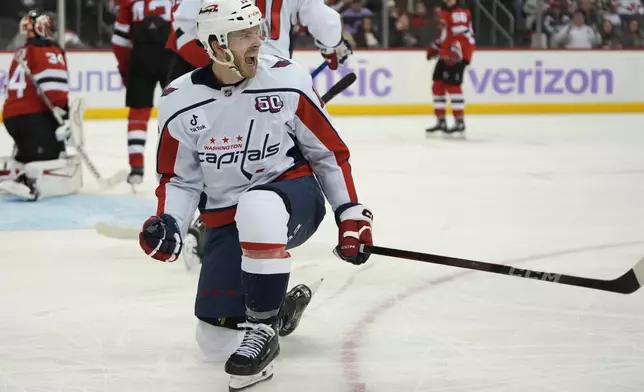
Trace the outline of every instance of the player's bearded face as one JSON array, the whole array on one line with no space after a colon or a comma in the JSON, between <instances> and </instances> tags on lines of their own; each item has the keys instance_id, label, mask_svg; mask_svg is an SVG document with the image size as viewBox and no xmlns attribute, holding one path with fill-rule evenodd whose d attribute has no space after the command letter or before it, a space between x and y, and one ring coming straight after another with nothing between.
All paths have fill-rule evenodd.
<instances>
[{"instance_id":1,"label":"player's bearded face","mask_svg":"<svg viewBox=\"0 0 644 392\"><path fill-rule=\"evenodd\" d=\"M265 24L263 24L246 29L229 33L228 40L228 46L234 57L234 63L244 77L253 77L257 73L259 50L262 42L266 37L266 33Z\"/></svg>"}]
</instances>

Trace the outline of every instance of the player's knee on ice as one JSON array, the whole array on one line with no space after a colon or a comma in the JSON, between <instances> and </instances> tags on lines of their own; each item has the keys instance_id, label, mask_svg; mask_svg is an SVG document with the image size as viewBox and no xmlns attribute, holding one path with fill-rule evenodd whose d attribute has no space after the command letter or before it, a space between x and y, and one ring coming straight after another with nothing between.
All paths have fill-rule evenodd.
<instances>
[{"instance_id":1,"label":"player's knee on ice","mask_svg":"<svg viewBox=\"0 0 644 392\"><path fill-rule=\"evenodd\" d=\"M223 362L227 360L233 352L235 352L243 340L245 331L228 328L221 326L215 326L198 319L196 330L196 337L197 343L203 355L210 361Z\"/></svg>"},{"instance_id":2,"label":"player's knee on ice","mask_svg":"<svg viewBox=\"0 0 644 392\"><path fill-rule=\"evenodd\" d=\"M243 249L250 247L255 247L251 244L286 244L288 240L288 223L290 215L286 207L285 201L275 192L271 190L250 190L244 194L239 198L235 220L239 234L239 238Z\"/></svg>"}]
</instances>

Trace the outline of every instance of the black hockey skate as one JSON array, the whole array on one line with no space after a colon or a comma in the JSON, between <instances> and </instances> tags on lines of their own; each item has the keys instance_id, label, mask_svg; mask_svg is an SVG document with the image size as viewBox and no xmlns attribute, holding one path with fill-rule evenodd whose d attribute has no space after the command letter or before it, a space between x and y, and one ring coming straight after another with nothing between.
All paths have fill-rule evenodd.
<instances>
[{"instance_id":1,"label":"black hockey skate","mask_svg":"<svg viewBox=\"0 0 644 392\"><path fill-rule=\"evenodd\" d=\"M464 134L466 129L465 124L463 119L457 119L455 124L454 127L452 127L444 131L446 133L444 134L453 135L459 135L464 137Z\"/></svg>"},{"instance_id":2,"label":"black hockey skate","mask_svg":"<svg viewBox=\"0 0 644 392\"><path fill-rule=\"evenodd\" d=\"M283 302L278 315L278 326L279 336L283 337L291 334L298 326L305 310L309 304L313 295L323 280L321 280L310 286L302 284L297 285L290 290L286 295Z\"/></svg>"},{"instance_id":3,"label":"black hockey skate","mask_svg":"<svg viewBox=\"0 0 644 392\"><path fill-rule=\"evenodd\" d=\"M447 128L447 125L445 119L439 119L436 125L432 127L426 129L426 134L428 135L437 132L446 132Z\"/></svg>"},{"instance_id":4,"label":"black hockey skate","mask_svg":"<svg viewBox=\"0 0 644 392\"><path fill-rule=\"evenodd\" d=\"M182 256L186 268L189 272L194 267L201 264L203 255L205 225L201 219L198 216L191 224L187 232L182 252Z\"/></svg>"},{"instance_id":5,"label":"black hockey skate","mask_svg":"<svg viewBox=\"0 0 644 392\"><path fill-rule=\"evenodd\" d=\"M130 172L128 176L127 177L127 183L133 186L135 185L139 185L143 182L144 168L142 167L132 167Z\"/></svg>"},{"instance_id":6,"label":"black hockey skate","mask_svg":"<svg viewBox=\"0 0 644 392\"><path fill-rule=\"evenodd\" d=\"M231 376L229 386L229 392L238 392L255 385L260 382L270 380L273 375L273 361L278 355L280 350L279 343L279 337L273 328L267 324L255 323L250 323L240 324L239 327L246 330L243 340L240 346L230 357L225 365L225 371Z\"/></svg>"}]
</instances>

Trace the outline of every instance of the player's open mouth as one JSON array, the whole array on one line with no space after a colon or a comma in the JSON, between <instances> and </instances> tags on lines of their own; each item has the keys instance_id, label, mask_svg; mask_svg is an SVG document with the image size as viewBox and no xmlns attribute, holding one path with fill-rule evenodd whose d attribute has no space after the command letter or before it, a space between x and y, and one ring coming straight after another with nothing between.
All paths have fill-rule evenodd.
<instances>
[{"instance_id":1,"label":"player's open mouth","mask_svg":"<svg viewBox=\"0 0 644 392\"><path fill-rule=\"evenodd\" d=\"M253 68L255 68L257 65L257 57L255 56L247 56L249 57L245 57L245 64Z\"/></svg>"}]
</instances>

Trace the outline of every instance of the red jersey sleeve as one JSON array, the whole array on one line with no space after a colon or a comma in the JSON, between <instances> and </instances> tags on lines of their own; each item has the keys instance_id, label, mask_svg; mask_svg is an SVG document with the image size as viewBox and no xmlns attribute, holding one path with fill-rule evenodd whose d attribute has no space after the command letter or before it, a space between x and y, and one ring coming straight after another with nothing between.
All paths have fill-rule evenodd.
<instances>
[{"instance_id":1,"label":"red jersey sleeve","mask_svg":"<svg viewBox=\"0 0 644 392\"><path fill-rule=\"evenodd\" d=\"M69 90L67 60L65 55L61 49L57 46L31 46L28 52L28 57L27 64L36 82L53 105L57 107L63 108L67 107Z\"/></svg>"},{"instance_id":2,"label":"red jersey sleeve","mask_svg":"<svg viewBox=\"0 0 644 392\"><path fill-rule=\"evenodd\" d=\"M130 32L132 20L132 3L128 0L123 0L120 5L118 17L114 24L114 31L111 42L112 44L112 48L118 63L118 69L123 75L127 69L129 59L132 48L132 42L130 36Z\"/></svg>"}]
</instances>

